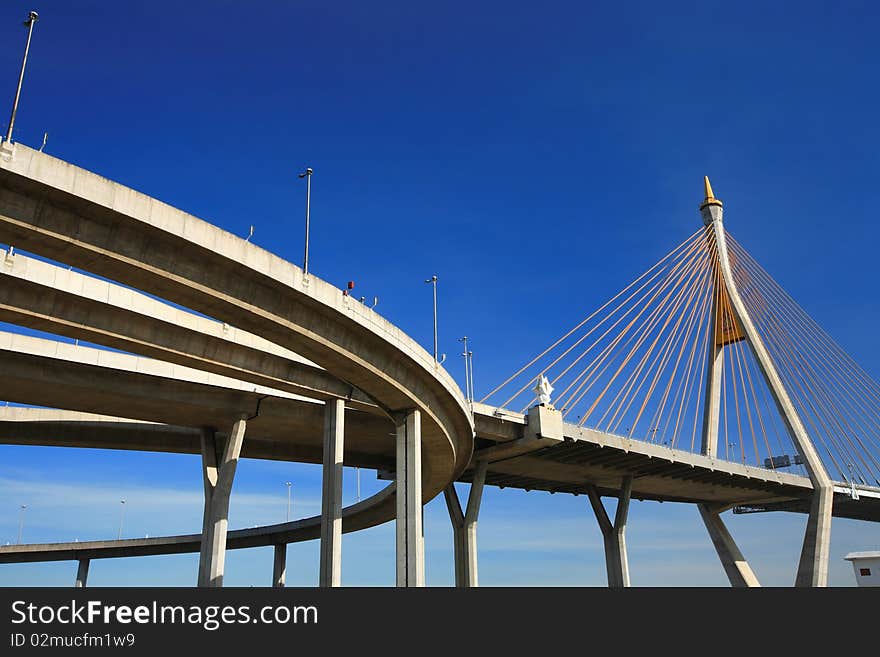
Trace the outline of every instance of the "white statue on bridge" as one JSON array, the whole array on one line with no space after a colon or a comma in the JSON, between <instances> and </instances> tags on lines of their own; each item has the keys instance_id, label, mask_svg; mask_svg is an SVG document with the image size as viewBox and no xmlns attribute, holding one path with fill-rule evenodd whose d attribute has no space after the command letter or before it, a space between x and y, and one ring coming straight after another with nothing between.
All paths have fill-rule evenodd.
<instances>
[{"instance_id":1,"label":"white statue on bridge","mask_svg":"<svg viewBox=\"0 0 880 657\"><path fill-rule=\"evenodd\" d=\"M533 390L537 396L540 404L550 405L551 396L550 396L554 389L545 375L541 374L538 382Z\"/></svg>"}]
</instances>

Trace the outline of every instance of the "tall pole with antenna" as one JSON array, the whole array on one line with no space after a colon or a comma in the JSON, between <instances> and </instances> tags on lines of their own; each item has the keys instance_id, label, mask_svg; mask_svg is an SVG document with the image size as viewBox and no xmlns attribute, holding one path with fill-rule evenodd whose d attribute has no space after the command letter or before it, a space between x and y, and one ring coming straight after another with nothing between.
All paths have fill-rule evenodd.
<instances>
[{"instance_id":1,"label":"tall pole with antenna","mask_svg":"<svg viewBox=\"0 0 880 657\"><path fill-rule=\"evenodd\" d=\"M23 25L28 28L28 33L21 68L7 132L6 137L6 142L11 143L13 131L25 71L34 24L38 19L38 14L34 11L30 11L28 18Z\"/></svg>"}]
</instances>

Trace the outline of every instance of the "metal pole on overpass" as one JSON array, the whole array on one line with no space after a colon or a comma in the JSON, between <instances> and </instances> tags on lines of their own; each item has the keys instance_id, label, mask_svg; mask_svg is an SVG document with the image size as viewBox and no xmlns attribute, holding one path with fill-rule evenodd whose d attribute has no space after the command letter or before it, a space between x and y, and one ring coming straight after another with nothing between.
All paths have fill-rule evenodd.
<instances>
[{"instance_id":1,"label":"metal pole on overpass","mask_svg":"<svg viewBox=\"0 0 880 657\"><path fill-rule=\"evenodd\" d=\"M18 533L18 538L17 543L21 545L22 541L23 529L24 513L27 507L28 506L24 504L20 506L20 513Z\"/></svg>"},{"instance_id":2,"label":"metal pole on overpass","mask_svg":"<svg viewBox=\"0 0 880 657\"><path fill-rule=\"evenodd\" d=\"M308 275L309 255L309 242L310 220L310 195L311 177L313 173L313 168L307 168L304 173L299 174L298 178L307 178L307 184L306 210L305 233L304 259L303 268L304 275Z\"/></svg>"},{"instance_id":3,"label":"metal pole on overpass","mask_svg":"<svg viewBox=\"0 0 880 657\"><path fill-rule=\"evenodd\" d=\"M433 353L435 365L438 363L438 339L437 316L437 285L438 279L437 275L432 275L431 279L426 279L424 283L432 284L433 288Z\"/></svg>"},{"instance_id":4,"label":"metal pole on overpass","mask_svg":"<svg viewBox=\"0 0 880 657\"><path fill-rule=\"evenodd\" d=\"M469 402L473 402L473 394L470 385L471 378L470 373L468 350L467 346L468 342L468 336L459 337L459 342L463 342L463 351L462 355L465 363L466 391L466 397Z\"/></svg>"},{"instance_id":5,"label":"metal pole on overpass","mask_svg":"<svg viewBox=\"0 0 880 657\"><path fill-rule=\"evenodd\" d=\"M125 506L125 499L121 499L120 502L121 506L120 521L117 538L117 540L121 540L122 536L124 518Z\"/></svg>"},{"instance_id":6,"label":"metal pole on overpass","mask_svg":"<svg viewBox=\"0 0 880 657\"><path fill-rule=\"evenodd\" d=\"M7 132L6 137L6 142L11 142L16 115L25 71L34 24L38 19L38 13L32 10L24 24L28 29L28 33L21 68Z\"/></svg>"}]
</instances>

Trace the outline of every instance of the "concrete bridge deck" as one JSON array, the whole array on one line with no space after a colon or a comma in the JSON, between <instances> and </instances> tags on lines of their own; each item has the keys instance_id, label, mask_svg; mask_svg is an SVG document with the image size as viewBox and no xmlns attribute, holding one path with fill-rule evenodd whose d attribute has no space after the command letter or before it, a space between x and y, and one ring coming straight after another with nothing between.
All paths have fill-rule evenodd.
<instances>
[{"instance_id":1,"label":"concrete bridge deck","mask_svg":"<svg viewBox=\"0 0 880 657\"><path fill-rule=\"evenodd\" d=\"M719 459L564 423L562 442L529 438L525 415L480 404L473 404L478 447L473 459L489 461L485 484L494 486L587 495L589 486L596 486L604 495L615 496L619 493L623 477L632 477L632 496L637 499L714 504L724 507L743 505L778 505L781 510L790 502L791 510L802 510L802 501L810 498L812 485L808 477ZM835 482L834 516L880 521L880 488L860 485L853 487L844 482ZM469 482L471 473L469 469L459 480ZM860 497L853 500L852 490Z\"/></svg>"}]
</instances>

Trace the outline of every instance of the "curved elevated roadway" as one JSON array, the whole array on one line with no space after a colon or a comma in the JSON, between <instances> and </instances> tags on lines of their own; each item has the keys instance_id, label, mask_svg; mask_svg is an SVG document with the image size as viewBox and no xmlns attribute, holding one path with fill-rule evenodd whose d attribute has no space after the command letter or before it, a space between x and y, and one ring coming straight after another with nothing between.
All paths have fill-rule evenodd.
<instances>
[{"instance_id":1,"label":"curved elevated roadway","mask_svg":"<svg viewBox=\"0 0 880 657\"><path fill-rule=\"evenodd\" d=\"M365 394L391 417L417 409L421 413L424 500L430 500L460 473L470 460L473 443L473 420L457 385L421 346L369 308L343 295L340 290L257 246L161 202L61 160L17 144L13 159L0 162L0 241L128 285L253 333L304 357Z\"/></svg>"},{"instance_id":2,"label":"curved elevated roadway","mask_svg":"<svg viewBox=\"0 0 880 657\"><path fill-rule=\"evenodd\" d=\"M417 496L406 517L415 519L415 505L431 499L461 473L472 457L474 424L458 386L427 352L396 327L329 284L258 247L168 205L58 159L17 144L12 159L0 161L0 241L155 295L256 335L314 363L345 385L345 398L382 410L396 425L398 462L402 453L419 484L406 490L404 497ZM246 416L230 407L225 417L217 420L233 426L239 445ZM406 559L412 560L419 544L418 531L406 529ZM113 335L91 336L102 343L113 343ZM234 368L241 364L233 359L223 365ZM191 415L190 424L206 422ZM202 361L212 360L206 351ZM413 582L424 577L416 572Z\"/></svg>"}]
</instances>

